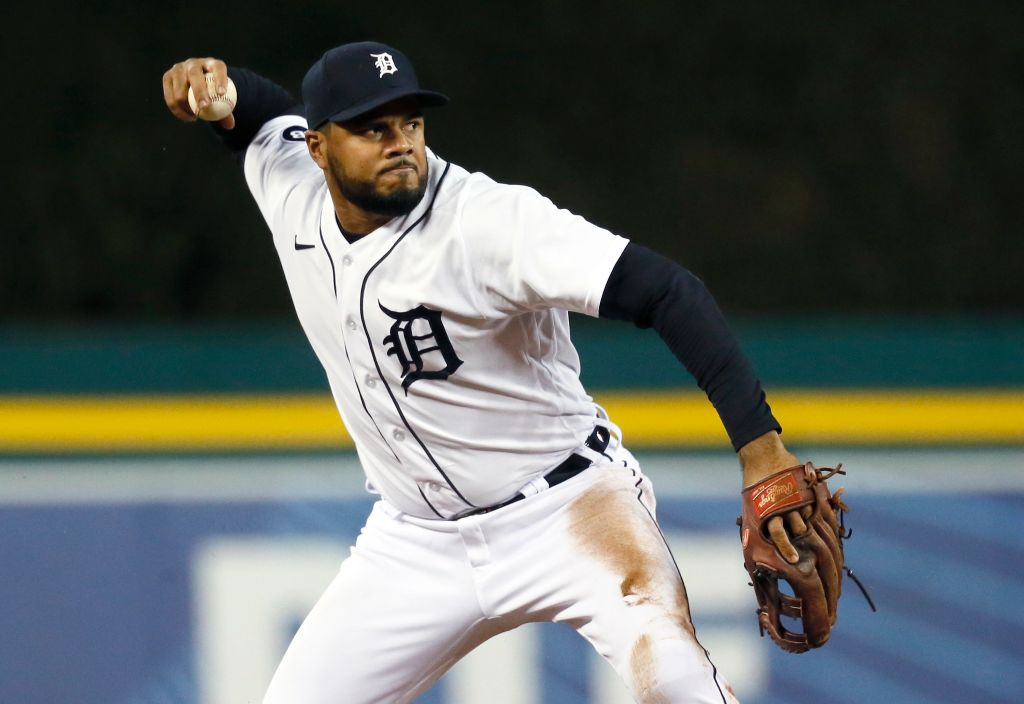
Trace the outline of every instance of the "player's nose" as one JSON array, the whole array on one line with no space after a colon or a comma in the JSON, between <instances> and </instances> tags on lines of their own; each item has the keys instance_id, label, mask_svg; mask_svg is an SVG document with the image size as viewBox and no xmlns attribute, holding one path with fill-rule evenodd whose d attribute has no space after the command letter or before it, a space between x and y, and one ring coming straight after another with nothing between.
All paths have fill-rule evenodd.
<instances>
[{"instance_id":1,"label":"player's nose","mask_svg":"<svg viewBox=\"0 0 1024 704\"><path fill-rule=\"evenodd\" d=\"M387 144L387 155L389 158L406 154L411 154L413 150L413 143L409 136L402 130L392 130L390 134L390 138Z\"/></svg>"}]
</instances>

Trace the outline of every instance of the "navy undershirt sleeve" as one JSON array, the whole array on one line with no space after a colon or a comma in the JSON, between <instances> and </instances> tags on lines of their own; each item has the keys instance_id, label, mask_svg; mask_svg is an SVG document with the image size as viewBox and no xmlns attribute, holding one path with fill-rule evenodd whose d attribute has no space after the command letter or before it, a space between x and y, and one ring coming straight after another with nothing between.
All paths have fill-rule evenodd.
<instances>
[{"instance_id":1,"label":"navy undershirt sleeve","mask_svg":"<svg viewBox=\"0 0 1024 704\"><path fill-rule=\"evenodd\" d=\"M272 81L248 69L228 66L228 74L236 86L238 98L234 111L235 128L228 130L215 123L210 123L214 132L229 149L236 153L243 153L263 125L270 120L281 115L295 115L304 116L304 108L288 91Z\"/></svg>"},{"instance_id":2,"label":"navy undershirt sleeve","mask_svg":"<svg viewBox=\"0 0 1024 704\"><path fill-rule=\"evenodd\" d=\"M719 415L735 450L771 430L781 431L781 427L772 414L760 382L714 299L701 280L674 262L640 245L629 242L613 269L602 296L599 312L601 318L631 321L640 328L654 328L708 396Z\"/></svg>"}]
</instances>

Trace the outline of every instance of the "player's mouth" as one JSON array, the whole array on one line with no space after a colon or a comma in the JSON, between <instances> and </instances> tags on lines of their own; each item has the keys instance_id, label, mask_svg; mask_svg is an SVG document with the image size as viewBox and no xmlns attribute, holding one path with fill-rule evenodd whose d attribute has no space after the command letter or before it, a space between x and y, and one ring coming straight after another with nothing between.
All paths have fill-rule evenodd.
<instances>
[{"instance_id":1,"label":"player's mouth","mask_svg":"<svg viewBox=\"0 0 1024 704\"><path fill-rule=\"evenodd\" d=\"M391 166L387 167L381 171L381 174L390 173L402 174L413 173L418 173L418 168L415 162L402 160L403 161Z\"/></svg>"}]
</instances>

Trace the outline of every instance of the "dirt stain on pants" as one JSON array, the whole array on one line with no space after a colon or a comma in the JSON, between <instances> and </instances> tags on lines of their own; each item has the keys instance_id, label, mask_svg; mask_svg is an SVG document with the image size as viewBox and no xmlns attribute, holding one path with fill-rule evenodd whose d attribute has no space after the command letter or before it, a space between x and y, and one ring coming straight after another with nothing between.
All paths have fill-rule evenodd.
<instances>
[{"instance_id":1,"label":"dirt stain on pants","mask_svg":"<svg viewBox=\"0 0 1024 704\"><path fill-rule=\"evenodd\" d=\"M658 615L651 619L651 630L639 635L633 645L629 661L629 667L636 695L646 704L668 704L660 689L656 643L666 637L679 636L696 644L686 592L670 553L652 516L638 498L638 489L629 482L610 478L598 482L575 500L570 508L570 530L584 551L620 578L620 589L623 600L629 607L652 606Z\"/></svg>"}]
</instances>

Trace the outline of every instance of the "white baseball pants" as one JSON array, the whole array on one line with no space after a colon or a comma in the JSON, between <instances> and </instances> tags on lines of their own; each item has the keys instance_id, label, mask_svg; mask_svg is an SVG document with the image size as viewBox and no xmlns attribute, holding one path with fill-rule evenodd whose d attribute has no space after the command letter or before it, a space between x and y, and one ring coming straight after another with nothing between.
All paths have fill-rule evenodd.
<instances>
[{"instance_id":1,"label":"white baseball pants","mask_svg":"<svg viewBox=\"0 0 1024 704\"><path fill-rule=\"evenodd\" d=\"M422 519L403 514L381 500L376 504L349 557L300 628L273 677L263 704L388 704L413 701L465 654L492 636L531 621L566 622L590 642L624 680L638 703L737 704L732 691L694 635L684 586L655 519L652 487L626 449L609 450L614 461L595 465L563 483L492 512L452 521Z\"/></svg>"}]
</instances>

